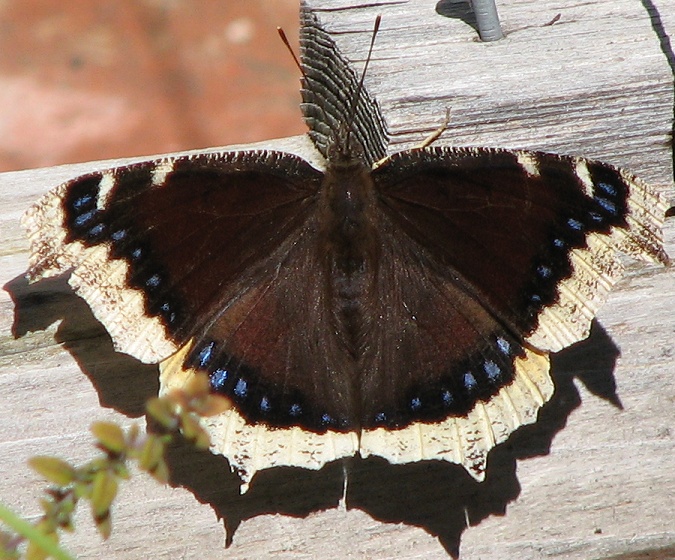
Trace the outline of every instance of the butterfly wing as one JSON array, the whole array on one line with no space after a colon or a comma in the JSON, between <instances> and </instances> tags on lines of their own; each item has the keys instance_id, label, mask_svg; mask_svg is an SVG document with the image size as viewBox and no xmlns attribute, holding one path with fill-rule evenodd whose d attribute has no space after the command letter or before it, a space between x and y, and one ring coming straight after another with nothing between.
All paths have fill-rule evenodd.
<instances>
[{"instance_id":1,"label":"butterfly wing","mask_svg":"<svg viewBox=\"0 0 675 560\"><path fill-rule=\"evenodd\" d=\"M324 175L296 156L273 152L239 152L181 157L139 164L78 177L49 193L23 216L33 246L29 274L32 280L73 269L70 282L109 331L117 349L146 362L161 362L162 392L184 385L196 369L210 374L213 388L230 399L233 408L207 421L214 449L226 455L247 481L257 469L278 465L320 466L336 458L356 453L357 441L350 422L354 362L347 359L331 329L324 274L317 257L316 198ZM315 429L302 432L293 424Z\"/></svg>"},{"instance_id":2,"label":"butterfly wing","mask_svg":"<svg viewBox=\"0 0 675 560\"><path fill-rule=\"evenodd\" d=\"M540 350L557 351L587 336L592 318L623 270L617 254L622 253L648 261L666 263L668 259L663 250L661 229L666 209L664 198L639 179L610 165L579 158L532 152L476 148L468 149L433 148L396 154L374 172L387 213L409 236L431 252L437 265L447 269L504 324Z\"/></svg>"},{"instance_id":3,"label":"butterfly wing","mask_svg":"<svg viewBox=\"0 0 675 560\"><path fill-rule=\"evenodd\" d=\"M633 177L610 166L581 159L537 153L478 149L436 148L397 153L372 172L380 201L384 251L392 253L380 259L380 293L384 295L378 314L396 337L375 339L365 359L362 397L365 429L361 439L361 455L375 454L396 462L441 458L465 465L474 476L482 479L487 452L522 424L533 422L540 406L549 399L553 391L547 355L585 337L598 307L621 274L620 251L652 261L668 262L659 242L665 206L659 195Z\"/></svg>"},{"instance_id":4,"label":"butterfly wing","mask_svg":"<svg viewBox=\"0 0 675 560\"><path fill-rule=\"evenodd\" d=\"M158 362L172 354L199 331L212 314L215 305L233 299L251 277L273 274L273 256L288 249L308 218L322 175L298 157L274 152L234 152L180 157L142 163L87 175L63 184L43 197L22 219L32 243L29 277L34 280L74 268L70 281L110 333L118 349L146 362Z\"/></svg>"}]
</instances>

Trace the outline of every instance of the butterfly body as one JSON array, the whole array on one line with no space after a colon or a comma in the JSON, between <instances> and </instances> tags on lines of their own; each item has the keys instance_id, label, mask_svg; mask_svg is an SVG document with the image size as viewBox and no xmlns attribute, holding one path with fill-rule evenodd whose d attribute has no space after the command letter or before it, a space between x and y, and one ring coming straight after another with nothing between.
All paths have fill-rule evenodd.
<instances>
[{"instance_id":1,"label":"butterfly body","mask_svg":"<svg viewBox=\"0 0 675 560\"><path fill-rule=\"evenodd\" d=\"M377 225L378 220L376 195L369 168L359 159L348 155L335 162L329 161L323 180L317 204L316 220L318 231L317 258L323 261L323 278L317 280L327 287L327 297L332 310L336 330L341 333L341 344L356 362L363 353L368 331L372 322L367 304L368 294L373 292L378 268L380 240Z\"/></svg>"},{"instance_id":2,"label":"butterfly body","mask_svg":"<svg viewBox=\"0 0 675 560\"><path fill-rule=\"evenodd\" d=\"M60 205L61 223L47 227L32 267L35 278L57 261L59 268L76 265L75 284L86 298L88 289L121 349L148 361L160 361L187 344L191 349L181 366L208 372L214 389L230 398L246 421L276 427L296 425L318 433L334 430L346 432L385 427L398 430L416 422L435 422L463 416L513 383L520 362L533 347L544 353L564 346L564 336L580 338L586 335L592 314L560 286L575 279L576 254L597 271L584 306L594 309L621 270L611 249L613 236L624 252L666 262L654 225L646 224L638 241L627 235L634 219L629 188L641 193L644 184L612 167L587 160L536 153L483 149L427 148L398 153L373 168L344 149L321 172L295 156L274 152L246 152L184 157L145 163L87 176L65 184L47 206ZM104 291L94 286L102 269L112 271L126 268L117 288L106 290L114 301L102 303ZM139 331L152 334L170 348L144 350L136 349ZM116 314L133 316L138 330L117 327L124 322L110 319L113 306ZM142 310L126 304L132 291L142 299ZM557 309L555 319L547 319L544 312ZM601 251L589 246L600 241Z\"/></svg>"},{"instance_id":3,"label":"butterfly body","mask_svg":"<svg viewBox=\"0 0 675 560\"><path fill-rule=\"evenodd\" d=\"M316 468L341 457L379 455L395 464L432 458L463 464L476 479L483 478L488 451L522 425L536 421L537 411L553 394L548 355L586 337L596 312L622 274L621 253L650 262L667 264L661 231L666 205L660 193L628 172L597 161L524 150L437 147L406 150L383 159L384 126L370 98L350 70L343 68L328 36L305 14L304 109L315 144L326 158L321 170L298 156L278 151L226 151L165 158L88 174L57 186L22 217L31 241L30 280L73 270L69 281L109 331L116 348L146 363L160 363L161 392L182 387L196 373L208 374L212 390L226 397L232 407L217 417L204 419L214 450L226 456L246 484L257 470L284 465Z\"/></svg>"}]
</instances>

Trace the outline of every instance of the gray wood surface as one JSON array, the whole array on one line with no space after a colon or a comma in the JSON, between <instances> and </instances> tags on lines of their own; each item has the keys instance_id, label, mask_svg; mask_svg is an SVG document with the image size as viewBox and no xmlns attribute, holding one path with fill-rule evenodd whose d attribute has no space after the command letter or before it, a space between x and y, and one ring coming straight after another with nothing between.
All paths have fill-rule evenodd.
<instances>
[{"instance_id":1,"label":"gray wood surface","mask_svg":"<svg viewBox=\"0 0 675 560\"><path fill-rule=\"evenodd\" d=\"M102 544L84 509L78 517L79 532L65 541L80 558L442 558L459 550L464 559L545 558L675 558L675 270L633 265L602 311L591 339L554 357L555 395L535 426L523 429L491 454L486 482L477 484L455 465L424 464L393 468L377 461L349 461L348 509L341 502L343 464L331 465L318 473L288 469L260 474L242 498L223 460L177 447L171 454L175 488L161 487L142 475L125 486L114 512L114 536ZM451 108L451 125L441 142L540 149L584 155L627 167L672 195L673 56L668 34L675 31L675 7L670 0L591 0L582 3L524 0L497 2L506 39L489 45L477 42L475 30L462 20L438 14L450 12L453 3L422 0L360 4L344 0L310 1L356 68L366 51L375 14L382 13L383 21L366 85L380 102L396 149L417 143L442 121L447 106ZM28 456L52 453L80 463L94 454L87 428L94 419L142 422L142 401L157 391L157 369L116 354L84 303L69 291L64 277L28 287L24 279L28 245L17 223L22 212L43 193L64 180L118 160L0 174L0 458L0 500L28 516L36 515L42 483L25 467ZM666 247L675 256L675 225L672 218L665 227ZM225 517L233 542L227 551L220 516ZM294 152L308 153L302 139L290 139ZM556 24L543 26L560 13Z\"/></svg>"}]
</instances>

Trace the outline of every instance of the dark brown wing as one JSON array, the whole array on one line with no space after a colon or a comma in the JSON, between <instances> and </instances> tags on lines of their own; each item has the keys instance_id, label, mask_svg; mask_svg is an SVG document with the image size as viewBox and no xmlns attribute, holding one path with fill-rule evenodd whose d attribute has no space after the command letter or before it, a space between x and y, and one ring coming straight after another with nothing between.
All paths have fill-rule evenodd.
<instances>
[{"instance_id":1,"label":"dark brown wing","mask_svg":"<svg viewBox=\"0 0 675 560\"><path fill-rule=\"evenodd\" d=\"M344 431L358 427L353 414L355 400L352 383L355 373L355 362L341 346L335 332L325 276L326 271L317 257L317 241L315 217L311 217L286 253L274 256L275 266L273 273L251 279L239 292L236 299L217 305L219 310L202 332L197 333L197 340L186 361L190 367L209 371L214 389L231 399L246 420L278 427L297 425L316 432L324 432L330 429Z\"/></svg>"},{"instance_id":2,"label":"dark brown wing","mask_svg":"<svg viewBox=\"0 0 675 560\"><path fill-rule=\"evenodd\" d=\"M196 155L152 161L83 176L56 188L28 211L24 218L33 245L29 275L34 279L74 268L71 281L112 335L117 348L147 362L159 362L204 330L221 307L237 299L246 287L276 273L279 256L296 242L312 209L323 175L296 156L274 152L233 152Z\"/></svg>"},{"instance_id":3,"label":"dark brown wing","mask_svg":"<svg viewBox=\"0 0 675 560\"><path fill-rule=\"evenodd\" d=\"M378 318L378 326L370 330L368 343L360 364L362 425L367 428L377 427L402 428L414 422L438 422L450 416L464 416L480 401L487 401L514 380L516 359L525 355L520 336L503 325L478 298L459 281L453 271L439 266L430 251L410 238L392 223L382 227L382 249L378 272L377 299L370 303L373 315Z\"/></svg>"},{"instance_id":4,"label":"dark brown wing","mask_svg":"<svg viewBox=\"0 0 675 560\"><path fill-rule=\"evenodd\" d=\"M533 422L541 405L549 399L554 389L548 372L548 354L586 336L595 311L622 272L619 251L647 260L665 262L660 229L666 208L662 198L633 176L607 165L580 159L528 152L509 152L496 150L436 148L398 153L381 164L372 174L381 205L382 252L379 273L379 302L370 302L381 325L363 358L361 402L364 414L360 450L363 456L374 454L396 462L441 458L465 465L476 478L482 478L488 451L522 424Z\"/></svg>"},{"instance_id":5,"label":"dark brown wing","mask_svg":"<svg viewBox=\"0 0 675 560\"><path fill-rule=\"evenodd\" d=\"M372 173L386 213L393 223L424 248L437 269L453 277L508 330L542 350L556 351L587 336L592 317L622 270L618 252L656 262L668 262L660 243L665 204L659 195L632 175L608 165L583 159L542 153L485 149L430 148L396 154Z\"/></svg>"}]
</instances>

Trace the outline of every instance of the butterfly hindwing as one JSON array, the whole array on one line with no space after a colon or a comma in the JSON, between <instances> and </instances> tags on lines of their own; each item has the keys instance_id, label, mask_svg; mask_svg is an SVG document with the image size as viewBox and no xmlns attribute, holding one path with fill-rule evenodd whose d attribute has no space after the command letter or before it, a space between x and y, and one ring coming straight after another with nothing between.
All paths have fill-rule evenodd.
<instances>
[{"instance_id":1,"label":"butterfly hindwing","mask_svg":"<svg viewBox=\"0 0 675 560\"><path fill-rule=\"evenodd\" d=\"M246 420L278 427L296 425L315 432L356 430L359 424L354 412L356 363L340 344L333 319L326 289L325 271L318 255L311 217L307 229L301 234L287 254L280 259L274 273L249 286L227 306L223 306L199 337L188 365L207 371L211 377L214 389L232 400Z\"/></svg>"}]
</instances>

